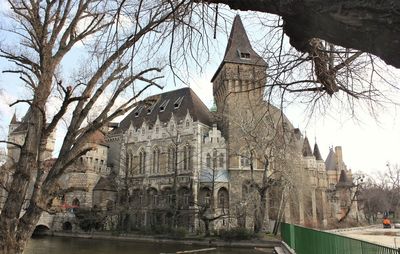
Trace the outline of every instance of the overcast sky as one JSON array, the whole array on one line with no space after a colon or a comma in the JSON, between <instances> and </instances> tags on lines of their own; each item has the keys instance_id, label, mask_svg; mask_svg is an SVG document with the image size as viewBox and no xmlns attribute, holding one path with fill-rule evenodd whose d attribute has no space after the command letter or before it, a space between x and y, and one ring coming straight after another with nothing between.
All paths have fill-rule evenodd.
<instances>
[{"instance_id":1,"label":"overcast sky","mask_svg":"<svg viewBox=\"0 0 400 254\"><path fill-rule=\"evenodd\" d=\"M345 164L354 171L361 171L371 174L384 169L387 162L395 164L400 162L400 151L398 147L400 140L400 124L395 106L391 106L377 112L378 118L374 118L362 109L357 109L357 120L351 118L350 114L337 105L332 105L324 115L316 114L310 116L305 114L303 105L293 104L283 110L294 126L299 128L309 138L312 148L316 139L323 157L325 159L331 146L342 146ZM26 97L30 94L21 86L16 78L0 72L0 138L5 138L8 126L15 109L19 118L24 115L26 107L20 106L16 109L7 106L18 98ZM188 84L194 90L207 106L211 107L213 100L211 79L222 59L227 39L227 34L221 32L217 37L218 44L211 56L210 62L205 66L201 74L195 71L192 75ZM165 83L165 91L176 89L185 85L171 83L171 74L165 73L167 77ZM0 69L4 70L9 64L0 59ZM250 25L244 20L245 27ZM254 36L249 32L249 37Z\"/></svg>"}]
</instances>

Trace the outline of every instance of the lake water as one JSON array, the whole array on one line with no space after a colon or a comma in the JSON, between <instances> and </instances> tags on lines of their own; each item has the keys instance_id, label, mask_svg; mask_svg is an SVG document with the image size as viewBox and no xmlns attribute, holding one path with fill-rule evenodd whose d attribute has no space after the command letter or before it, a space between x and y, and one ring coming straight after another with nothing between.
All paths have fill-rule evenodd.
<instances>
[{"instance_id":1,"label":"lake water","mask_svg":"<svg viewBox=\"0 0 400 254\"><path fill-rule=\"evenodd\" d=\"M41 237L37 238L34 238L30 240L23 254L103 254L150 254L171 253L175 253L178 251L208 248L204 246L197 246L177 244L144 243L139 242L112 240L105 240L59 237ZM201 253L214 254L259 254L261 253L250 248L218 248L214 251L204 252Z\"/></svg>"}]
</instances>

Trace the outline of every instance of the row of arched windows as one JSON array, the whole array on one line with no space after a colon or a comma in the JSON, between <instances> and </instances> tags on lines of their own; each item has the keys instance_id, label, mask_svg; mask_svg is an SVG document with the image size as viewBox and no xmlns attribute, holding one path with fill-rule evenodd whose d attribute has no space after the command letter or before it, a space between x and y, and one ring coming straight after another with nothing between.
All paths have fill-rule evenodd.
<instances>
[{"instance_id":1,"label":"row of arched windows","mask_svg":"<svg viewBox=\"0 0 400 254\"><path fill-rule=\"evenodd\" d=\"M161 159L163 155L158 147L153 148L151 156L151 163L147 164L147 160L149 160L147 153L144 149L140 149L137 155L136 155L128 151L127 158L127 167L130 174L145 174L148 170L146 169L146 165L150 165L149 174L157 174L161 173L160 167L161 162L166 162L166 172L174 172L174 168L185 170L183 171L188 171L192 169L193 161L193 148L189 145L185 145L180 153L181 153L182 159L178 161L177 157L179 157L176 148L172 146L167 149L165 156L167 160L166 161Z\"/></svg>"},{"instance_id":2,"label":"row of arched windows","mask_svg":"<svg viewBox=\"0 0 400 254\"><path fill-rule=\"evenodd\" d=\"M173 203L173 193L171 188L167 187L160 191L154 188L150 188L146 191L141 190L137 189L133 191L129 198L129 202L132 207L140 207L145 206L156 207L171 206ZM192 204L193 204L192 197L190 190L186 187L179 187L178 192L177 200L179 208L186 208ZM121 200L119 201L122 203L125 201Z\"/></svg>"},{"instance_id":3,"label":"row of arched windows","mask_svg":"<svg viewBox=\"0 0 400 254\"><path fill-rule=\"evenodd\" d=\"M206 158L206 165L208 168L212 168L214 169L220 167L218 168L223 168L224 166L224 154L222 153L218 154L216 150L214 150L211 157L210 153L207 153Z\"/></svg>"},{"instance_id":4,"label":"row of arched windows","mask_svg":"<svg viewBox=\"0 0 400 254\"><path fill-rule=\"evenodd\" d=\"M225 209L229 207L229 195L228 190L224 187L222 187L218 190L217 195L217 204L216 204L218 208ZM202 187L199 194L200 195L199 198L200 205L210 205L211 199L211 190L207 187Z\"/></svg>"}]
</instances>

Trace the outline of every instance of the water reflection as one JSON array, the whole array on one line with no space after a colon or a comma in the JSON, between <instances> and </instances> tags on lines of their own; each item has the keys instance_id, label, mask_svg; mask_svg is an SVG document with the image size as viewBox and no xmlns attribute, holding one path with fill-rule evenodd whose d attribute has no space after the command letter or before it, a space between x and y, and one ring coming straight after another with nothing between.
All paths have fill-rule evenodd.
<instances>
[{"instance_id":1,"label":"water reflection","mask_svg":"<svg viewBox=\"0 0 400 254\"><path fill-rule=\"evenodd\" d=\"M177 244L144 243L133 242L129 241L105 240L57 237L41 237L39 238L35 238L30 240L23 254L49 254L53 253L62 254L110 254L114 253L123 254L131 253L138 254L149 254L172 253L176 253L177 251L207 248L203 246L196 246ZM218 248L214 251L210 252L204 252L202 253L223 254L261 254L253 249L229 248Z\"/></svg>"}]
</instances>

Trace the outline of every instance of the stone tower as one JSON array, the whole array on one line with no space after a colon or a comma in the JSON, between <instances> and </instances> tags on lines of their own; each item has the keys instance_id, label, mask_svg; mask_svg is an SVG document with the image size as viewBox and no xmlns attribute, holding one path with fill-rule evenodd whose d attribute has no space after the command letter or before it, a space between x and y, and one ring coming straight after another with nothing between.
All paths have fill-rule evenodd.
<instances>
[{"instance_id":1,"label":"stone tower","mask_svg":"<svg viewBox=\"0 0 400 254\"><path fill-rule=\"evenodd\" d=\"M213 84L213 92L214 98L217 108L217 114L219 117L219 123L225 137L229 139L229 126L231 111L238 109L240 104L240 109L244 110L246 106L255 103L260 103L263 97L266 80L266 75L267 63L253 50L239 15L235 16L234 20L223 60L213 77L211 81Z\"/></svg>"},{"instance_id":2,"label":"stone tower","mask_svg":"<svg viewBox=\"0 0 400 254\"><path fill-rule=\"evenodd\" d=\"M257 54L252 47L241 20L240 15L235 16L223 60L212 79L214 100L217 107L216 118L218 125L225 139L229 141L227 145L228 150L237 152L241 145L237 138L240 134L237 131L237 126L235 127L234 121L242 116L251 110L254 106L258 107L263 104L264 91L266 80L266 74L267 64L260 55ZM228 160L228 168L239 168L238 161L234 155L230 153Z\"/></svg>"}]
</instances>

